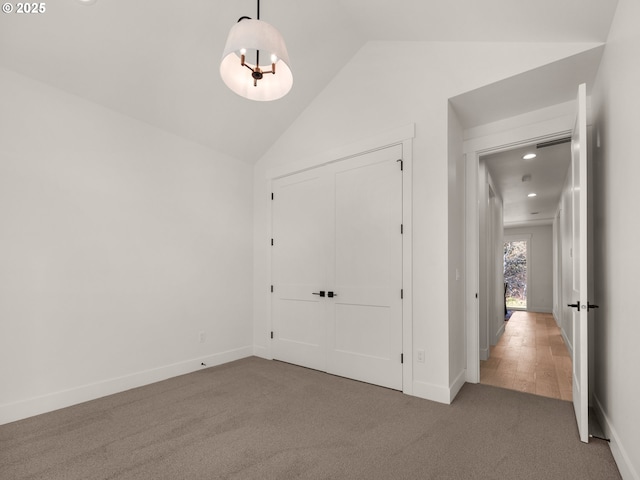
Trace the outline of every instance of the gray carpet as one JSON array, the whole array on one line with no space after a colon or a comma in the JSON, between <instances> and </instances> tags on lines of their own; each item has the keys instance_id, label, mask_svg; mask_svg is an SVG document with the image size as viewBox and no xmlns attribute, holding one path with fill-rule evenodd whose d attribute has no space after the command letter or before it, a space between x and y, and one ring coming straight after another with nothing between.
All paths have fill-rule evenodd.
<instances>
[{"instance_id":1,"label":"gray carpet","mask_svg":"<svg viewBox=\"0 0 640 480\"><path fill-rule=\"evenodd\" d=\"M616 479L620 477L607 444L596 439L587 445L579 442L571 403L482 385L465 385L452 405L443 405L377 387L278 362L249 358L20 421L0 427L0 478L4 480L33 479L292 479Z\"/></svg>"}]
</instances>

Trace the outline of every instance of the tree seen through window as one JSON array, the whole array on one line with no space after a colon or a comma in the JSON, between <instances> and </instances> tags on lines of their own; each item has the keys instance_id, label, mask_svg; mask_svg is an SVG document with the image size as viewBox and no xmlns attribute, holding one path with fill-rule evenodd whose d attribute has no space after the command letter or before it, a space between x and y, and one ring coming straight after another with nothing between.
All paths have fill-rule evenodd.
<instances>
[{"instance_id":1,"label":"tree seen through window","mask_svg":"<svg viewBox=\"0 0 640 480\"><path fill-rule=\"evenodd\" d=\"M526 308L527 304L527 240L520 240L518 241L510 241L504 243L504 279L506 287L506 291L505 295L507 308Z\"/></svg>"}]
</instances>

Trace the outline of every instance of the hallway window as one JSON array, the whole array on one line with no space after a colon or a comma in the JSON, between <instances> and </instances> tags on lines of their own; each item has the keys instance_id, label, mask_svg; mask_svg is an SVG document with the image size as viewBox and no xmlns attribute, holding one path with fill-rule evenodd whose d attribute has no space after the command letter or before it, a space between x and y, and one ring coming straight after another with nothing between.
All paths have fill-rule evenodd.
<instances>
[{"instance_id":1,"label":"hallway window","mask_svg":"<svg viewBox=\"0 0 640 480\"><path fill-rule=\"evenodd\" d=\"M527 260L528 240L517 240L515 241L506 241L504 244L504 270L505 292L506 307L509 309L527 309Z\"/></svg>"}]
</instances>

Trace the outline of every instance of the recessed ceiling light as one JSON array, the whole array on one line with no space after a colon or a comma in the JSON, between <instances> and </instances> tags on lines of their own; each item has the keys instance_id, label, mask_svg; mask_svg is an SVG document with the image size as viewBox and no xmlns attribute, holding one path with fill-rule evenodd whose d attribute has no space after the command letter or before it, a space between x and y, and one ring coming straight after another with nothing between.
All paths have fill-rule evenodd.
<instances>
[{"instance_id":1,"label":"recessed ceiling light","mask_svg":"<svg viewBox=\"0 0 640 480\"><path fill-rule=\"evenodd\" d=\"M534 153L528 153L521 157L525 160L527 160L531 159L536 158L537 155Z\"/></svg>"},{"instance_id":2,"label":"recessed ceiling light","mask_svg":"<svg viewBox=\"0 0 640 480\"><path fill-rule=\"evenodd\" d=\"M97 0L76 0L80 3L86 5L90 5L95 4Z\"/></svg>"},{"instance_id":3,"label":"recessed ceiling light","mask_svg":"<svg viewBox=\"0 0 640 480\"><path fill-rule=\"evenodd\" d=\"M530 193L529 192L528 197L535 197L538 195L535 193Z\"/></svg>"}]
</instances>

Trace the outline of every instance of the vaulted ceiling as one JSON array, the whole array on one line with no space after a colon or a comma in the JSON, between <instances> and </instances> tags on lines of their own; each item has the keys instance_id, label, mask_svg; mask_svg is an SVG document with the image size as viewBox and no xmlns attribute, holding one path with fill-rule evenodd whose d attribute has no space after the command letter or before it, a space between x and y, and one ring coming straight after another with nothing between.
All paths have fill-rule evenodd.
<instances>
[{"instance_id":1,"label":"vaulted ceiling","mask_svg":"<svg viewBox=\"0 0 640 480\"><path fill-rule=\"evenodd\" d=\"M534 2L521 0L324 0L314 1L262 0L261 18L277 27L286 39L294 75L294 87L288 96L275 102L251 102L237 96L225 87L218 73L220 56L230 27L243 15L255 17L255 0L193 0L181 2L162 0L101 0L89 6L77 0L53 0L46 3L46 12L41 14L3 14L0 18L0 66L43 82L250 163L255 162L287 128L367 41L592 42L605 42L618 0L538 0ZM370 75L384 65L371 65Z\"/></svg>"}]
</instances>

